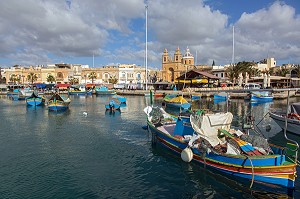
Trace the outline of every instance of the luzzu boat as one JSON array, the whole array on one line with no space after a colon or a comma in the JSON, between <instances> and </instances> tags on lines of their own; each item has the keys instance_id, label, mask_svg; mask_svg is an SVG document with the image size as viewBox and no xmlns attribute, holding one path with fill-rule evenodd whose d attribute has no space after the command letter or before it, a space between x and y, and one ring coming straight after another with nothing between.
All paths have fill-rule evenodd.
<instances>
[{"instance_id":1,"label":"luzzu boat","mask_svg":"<svg viewBox=\"0 0 300 199\"><path fill-rule=\"evenodd\" d=\"M119 95L115 95L111 98L119 100L120 103L125 104L126 104L126 97L124 97Z\"/></svg>"},{"instance_id":2,"label":"luzzu boat","mask_svg":"<svg viewBox=\"0 0 300 199\"><path fill-rule=\"evenodd\" d=\"M269 102L273 101L273 97L274 98L272 94L269 93L271 92L264 91L262 92L252 92L251 94L250 101L253 102Z\"/></svg>"},{"instance_id":3,"label":"luzzu boat","mask_svg":"<svg viewBox=\"0 0 300 199\"><path fill-rule=\"evenodd\" d=\"M99 95L115 95L116 93L114 89L108 89L108 87L104 86L102 86L100 87L98 88L97 86L95 90L96 90L96 94Z\"/></svg>"},{"instance_id":4,"label":"luzzu boat","mask_svg":"<svg viewBox=\"0 0 300 199\"><path fill-rule=\"evenodd\" d=\"M120 103L121 105L120 101L117 100L119 99L111 99L108 104L105 105L106 110L114 111L116 110L120 110Z\"/></svg>"},{"instance_id":5,"label":"luzzu boat","mask_svg":"<svg viewBox=\"0 0 300 199\"><path fill-rule=\"evenodd\" d=\"M214 94L213 98L214 96L214 100L226 100L230 97L229 96L226 92L222 92Z\"/></svg>"},{"instance_id":6,"label":"luzzu boat","mask_svg":"<svg viewBox=\"0 0 300 199\"><path fill-rule=\"evenodd\" d=\"M27 105L32 106L39 106L44 105L45 100L46 99L40 96L35 94L35 92L33 92L30 97L27 97L25 98Z\"/></svg>"},{"instance_id":7,"label":"luzzu boat","mask_svg":"<svg viewBox=\"0 0 300 199\"><path fill-rule=\"evenodd\" d=\"M84 85L78 85L76 86L71 86L69 89L68 94L71 95L86 95L87 93L87 91Z\"/></svg>"},{"instance_id":8,"label":"luzzu boat","mask_svg":"<svg viewBox=\"0 0 300 199\"><path fill-rule=\"evenodd\" d=\"M176 121L164 113L159 114L159 109L148 106L144 110L148 117L147 122L148 128L152 134L152 143L161 145L165 148L174 152L180 156L186 162L193 161L208 169L222 173L235 179L237 178L249 180L251 188L255 182L291 189L295 187L297 160L297 153L299 146L297 142L291 143L287 143L287 147L281 147L269 144L264 138L256 136L247 135L238 130L231 129L230 125L233 117L231 113L200 114L193 114L189 117L181 117L180 115Z\"/></svg>"},{"instance_id":9,"label":"luzzu boat","mask_svg":"<svg viewBox=\"0 0 300 199\"><path fill-rule=\"evenodd\" d=\"M188 109L190 108L191 104L185 99L181 96L173 95L166 95L163 100L166 106L171 108L175 108Z\"/></svg>"},{"instance_id":10,"label":"luzzu boat","mask_svg":"<svg viewBox=\"0 0 300 199\"><path fill-rule=\"evenodd\" d=\"M57 93L54 93L50 99L49 99L48 103L48 107L49 111L57 111L55 112L63 111L67 110L69 107L69 105L71 101L69 98L65 98L61 96Z\"/></svg>"}]
</instances>

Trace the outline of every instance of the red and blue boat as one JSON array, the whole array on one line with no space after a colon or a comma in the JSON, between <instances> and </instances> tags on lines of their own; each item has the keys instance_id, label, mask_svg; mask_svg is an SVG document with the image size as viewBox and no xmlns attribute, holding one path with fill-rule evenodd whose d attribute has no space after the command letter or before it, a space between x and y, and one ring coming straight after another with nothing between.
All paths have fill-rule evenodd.
<instances>
[{"instance_id":1,"label":"red and blue boat","mask_svg":"<svg viewBox=\"0 0 300 199\"><path fill-rule=\"evenodd\" d=\"M148 117L147 122L148 128L152 135L152 143L160 145L181 157L183 161L188 162L192 161L204 167L231 177L235 179L247 180L251 186L255 183L280 187L286 189L294 189L295 185L297 161L297 153L299 146L297 142L292 143L288 142L286 146L282 147L270 144L264 138L257 136L245 134L238 130L231 129L230 126L233 116L230 112L224 113L205 114L201 113L195 114L191 114L190 117L183 116L179 116L176 120L164 113L160 113L159 108L149 107L144 109Z\"/></svg>"}]
</instances>

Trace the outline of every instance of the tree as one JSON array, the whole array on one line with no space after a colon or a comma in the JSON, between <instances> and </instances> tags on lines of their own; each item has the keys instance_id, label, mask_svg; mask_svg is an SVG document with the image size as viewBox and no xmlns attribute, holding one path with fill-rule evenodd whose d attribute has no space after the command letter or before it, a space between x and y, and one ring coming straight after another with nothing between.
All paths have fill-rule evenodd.
<instances>
[{"instance_id":1,"label":"tree","mask_svg":"<svg viewBox=\"0 0 300 199\"><path fill-rule=\"evenodd\" d=\"M29 73L27 77L28 81L32 81L31 82L32 85L34 81L35 82L38 78L37 74L36 74L32 72L30 73Z\"/></svg>"},{"instance_id":2,"label":"tree","mask_svg":"<svg viewBox=\"0 0 300 199\"><path fill-rule=\"evenodd\" d=\"M70 79L70 84L74 85L72 84L78 84L79 83L79 79L77 78L74 78Z\"/></svg>"},{"instance_id":3,"label":"tree","mask_svg":"<svg viewBox=\"0 0 300 199\"><path fill-rule=\"evenodd\" d=\"M116 84L118 82L118 78L117 80L116 76L112 77L111 77L108 79L109 83Z\"/></svg>"},{"instance_id":4,"label":"tree","mask_svg":"<svg viewBox=\"0 0 300 199\"><path fill-rule=\"evenodd\" d=\"M282 66L278 72L277 70L277 75L280 76L284 77L288 74L290 73L288 69L287 68L283 66L283 68Z\"/></svg>"},{"instance_id":5,"label":"tree","mask_svg":"<svg viewBox=\"0 0 300 199\"><path fill-rule=\"evenodd\" d=\"M88 76L88 78L92 80L92 83L94 83L94 78L95 80L97 76L95 72L91 72Z\"/></svg>"},{"instance_id":6,"label":"tree","mask_svg":"<svg viewBox=\"0 0 300 199\"><path fill-rule=\"evenodd\" d=\"M20 79L17 75L13 74L11 75L9 80L15 84L17 84L15 83L20 81Z\"/></svg>"},{"instance_id":7,"label":"tree","mask_svg":"<svg viewBox=\"0 0 300 199\"><path fill-rule=\"evenodd\" d=\"M47 79L47 83L48 82L52 83L55 82L55 79L53 75L48 75Z\"/></svg>"}]
</instances>

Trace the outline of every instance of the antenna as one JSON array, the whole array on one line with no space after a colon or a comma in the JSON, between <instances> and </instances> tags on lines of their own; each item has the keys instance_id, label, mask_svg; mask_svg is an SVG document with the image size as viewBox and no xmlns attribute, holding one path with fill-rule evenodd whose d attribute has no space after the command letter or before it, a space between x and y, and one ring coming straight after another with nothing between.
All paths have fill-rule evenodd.
<instances>
[{"instance_id":1,"label":"antenna","mask_svg":"<svg viewBox=\"0 0 300 199\"><path fill-rule=\"evenodd\" d=\"M147 38L148 40L147 36L148 32L147 34L147 25L148 27L147 22L148 15L147 17L147 15L148 5L146 0L145 11L146 11L145 14L146 21L145 24L146 22L145 27L146 30L145 35L145 64L146 72L145 77L146 75L146 81L145 79L146 83L146 91L148 90L148 86L147 81L148 83L148 74L147 59Z\"/></svg>"}]
</instances>

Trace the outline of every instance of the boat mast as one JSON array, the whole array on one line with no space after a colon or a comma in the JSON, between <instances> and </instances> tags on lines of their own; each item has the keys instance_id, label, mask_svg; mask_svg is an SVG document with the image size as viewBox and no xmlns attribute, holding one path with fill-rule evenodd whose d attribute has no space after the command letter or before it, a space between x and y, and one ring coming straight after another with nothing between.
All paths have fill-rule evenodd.
<instances>
[{"instance_id":1,"label":"boat mast","mask_svg":"<svg viewBox=\"0 0 300 199\"><path fill-rule=\"evenodd\" d=\"M145 73L146 79L145 77L146 87L146 92L148 89L148 83L147 85L148 79L148 73L147 58L147 38L148 40L147 35L147 13L148 7L147 2L146 0L145 11L146 11L145 14L146 21L145 24L146 22L145 27L146 30L145 35L145 66L146 70Z\"/></svg>"},{"instance_id":2,"label":"boat mast","mask_svg":"<svg viewBox=\"0 0 300 199\"><path fill-rule=\"evenodd\" d=\"M94 52L93 54L93 69L94 67Z\"/></svg>"},{"instance_id":3,"label":"boat mast","mask_svg":"<svg viewBox=\"0 0 300 199\"><path fill-rule=\"evenodd\" d=\"M233 25L233 30L232 35L233 33L232 47L232 65L234 65L234 27Z\"/></svg>"}]
</instances>

